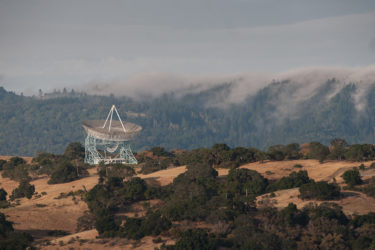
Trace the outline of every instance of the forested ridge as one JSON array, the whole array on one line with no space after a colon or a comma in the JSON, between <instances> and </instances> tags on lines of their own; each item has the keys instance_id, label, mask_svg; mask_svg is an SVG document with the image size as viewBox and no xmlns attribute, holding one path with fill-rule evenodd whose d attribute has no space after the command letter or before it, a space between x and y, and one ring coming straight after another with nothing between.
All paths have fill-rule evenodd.
<instances>
[{"instance_id":1,"label":"forested ridge","mask_svg":"<svg viewBox=\"0 0 375 250\"><path fill-rule=\"evenodd\" d=\"M375 110L373 106L375 95L375 89L371 86L360 100L365 104L361 110L357 109L354 96L358 91L358 85L348 84L333 95L337 82L331 78L307 98L299 101L290 82L274 82L239 103L224 103L232 88L230 83L219 85L197 93L192 92L183 94L167 93L158 97L134 99L128 97L98 96L70 93L41 98L18 95L0 88L0 155L34 155L39 151L61 153L70 141L84 141L85 135L80 123L86 119L104 119L112 104L116 105L123 119L140 124L143 128L133 143L133 148L138 151L158 145L170 149L176 148L185 149L208 147L216 143L225 143L231 146L255 147L265 149L274 144L302 143L313 141L319 141L326 145L334 138L343 138L349 143L374 143Z\"/></svg>"}]
</instances>

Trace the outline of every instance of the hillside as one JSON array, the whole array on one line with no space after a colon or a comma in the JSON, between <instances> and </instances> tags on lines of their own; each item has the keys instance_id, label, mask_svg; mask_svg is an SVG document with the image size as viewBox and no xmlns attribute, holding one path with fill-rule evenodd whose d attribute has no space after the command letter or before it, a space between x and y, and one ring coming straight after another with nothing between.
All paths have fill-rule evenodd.
<instances>
[{"instance_id":1,"label":"hillside","mask_svg":"<svg viewBox=\"0 0 375 250\"><path fill-rule=\"evenodd\" d=\"M48 177L42 177L31 182L35 187L38 193L46 192L47 193L29 200L25 198L19 199L19 205L1 210L1 212L6 214L9 220L14 222L14 226L16 230L27 232L32 234L42 249L68 249L72 248L109 249L122 249L126 248L145 249L154 249L154 247L160 247L161 243L153 243L155 237L149 236L143 238L139 241L124 239L97 239L98 232L94 229L76 233L77 220L88 209L86 204L79 195L67 196L61 195L80 190L90 190L98 183L98 177L95 168L89 170L89 176L72 182L52 185L47 184ZM322 180L332 181L334 179L343 187L343 181L340 176L345 171L360 163L340 161L329 161L322 164L315 160L288 160L275 162L271 161L261 163L257 162L243 165L240 169L247 169L256 170L267 178L277 180L297 170L294 166L298 164L304 166L300 170L306 170L309 176L317 181ZM360 214L365 214L369 212L375 212L375 199L358 192L345 191L342 200L332 202L339 204L347 215ZM257 197L257 207L274 206L284 208L291 202L295 203L299 208L311 202L321 203L318 201L303 201L298 198L298 189L294 188L275 192L276 196L271 199L268 194ZM137 175L153 185L160 185L164 186L170 183L180 174L186 172L186 167L182 166L159 171L149 174ZM9 193L17 186L16 182L0 176L1 187ZM133 207L127 212L127 216L133 217L137 214L142 214L143 208L135 203ZM366 170L361 172L365 180L374 175L373 170ZM217 169L220 178L225 178L228 174L228 169ZM176 241L167 236L161 237L168 244L172 244ZM69 235L63 236L53 235L52 232L58 232L57 230L65 232ZM365 168L368 169L372 162L364 162ZM155 205L160 201L154 200ZM197 224L197 227L206 226Z\"/></svg>"},{"instance_id":2,"label":"hillside","mask_svg":"<svg viewBox=\"0 0 375 250\"><path fill-rule=\"evenodd\" d=\"M236 99L237 81L209 86L198 92L193 88L145 98L138 98L90 95L73 93L57 94L47 98L20 96L0 88L0 154L9 155L33 155L38 151L61 153L70 141L84 141L84 132L80 124L84 119L104 119L110 107L115 103L123 119L139 124L144 128L132 144L137 152L157 145L170 149L176 148L189 149L210 146L218 142L239 146L263 148L278 144L303 143L314 140L327 144L334 138L344 138L349 144L358 143L374 143L375 111L374 103L375 89L369 82L364 85L344 82L331 78L311 83L307 80L281 81L274 81L253 93L243 92L246 97Z\"/></svg>"}]
</instances>

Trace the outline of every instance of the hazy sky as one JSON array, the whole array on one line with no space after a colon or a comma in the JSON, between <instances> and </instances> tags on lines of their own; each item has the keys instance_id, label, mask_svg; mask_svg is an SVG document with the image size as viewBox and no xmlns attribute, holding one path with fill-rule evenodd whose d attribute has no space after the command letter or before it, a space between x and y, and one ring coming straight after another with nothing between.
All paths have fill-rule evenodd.
<instances>
[{"instance_id":1,"label":"hazy sky","mask_svg":"<svg viewBox=\"0 0 375 250\"><path fill-rule=\"evenodd\" d=\"M223 75L244 72L278 72L304 67L344 66L349 67L366 66L375 64L375 0L369 0L213 0L148 0L117 1L75 0L47 0L43 1L25 0L0 0L0 84L8 89L29 93L40 88L44 90L82 85L92 82L101 83L123 81L141 74L159 73L193 75Z\"/></svg>"}]
</instances>

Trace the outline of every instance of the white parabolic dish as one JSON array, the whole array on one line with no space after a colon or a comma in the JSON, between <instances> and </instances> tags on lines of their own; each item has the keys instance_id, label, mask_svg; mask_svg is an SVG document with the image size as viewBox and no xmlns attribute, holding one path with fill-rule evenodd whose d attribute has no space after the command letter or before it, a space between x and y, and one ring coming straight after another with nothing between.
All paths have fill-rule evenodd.
<instances>
[{"instance_id":1,"label":"white parabolic dish","mask_svg":"<svg viewBox=\"0 0 375 250\"><path fill-rule=\"evenodd\" d=\"M103 128L103 124L105 124L106 120L87 120L82 122L82 125L87 133L91 136L98 139L112 141L129 141L133 139L142 129L142 127L136 124L127 122L123 123L124 127L123 129L121 122L116 120L111 120L111 126L110 131L107 127ZM125 127L125 132L124 130Z\"/></svg>"}]
</instances>

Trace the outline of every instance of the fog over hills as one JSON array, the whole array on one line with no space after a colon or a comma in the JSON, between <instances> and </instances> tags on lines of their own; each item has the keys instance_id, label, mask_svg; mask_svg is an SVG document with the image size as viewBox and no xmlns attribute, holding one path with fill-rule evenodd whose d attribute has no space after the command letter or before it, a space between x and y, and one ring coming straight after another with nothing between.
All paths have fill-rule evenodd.
<instances>
[{"instance_id":1,"label":"fog over hills","mask_svg":"<svg viewBox=\"0 0 375 250\"><path fill-rule=\"evenodd\" d=\"M360 68L311 68L292 71L272 76L243 74L221 78L205 77L190 78L185 76L156 74L140 75L125 83L114 83L86 85L74 91L84 91L88 94L72 95L69 90L64 94L55 94L54 98L24 97L2 90L0 100L2 108L0 112L0 153L32 155L37 151L61 152L70 141L84 141L84 134L80 124L84 119L104 119L112 104L116 104L123 118L141 125L144 129L133 142L134 147L139 150L158 145L168 148L187 148L208 147L216 143L223 142L233 147L238 146L266 148L271 145L296 142L301 143L315 141L326 143L336 137L344 138L350 143L374 143L375 111L375 66Z\"/></svg>"},{"instance_id":2,"label":"fog over hills","mask_svg":"<svg viewBox=\"0 0 375 250\"><path fill-rule=\"evenodd\" d=\"M205 90L224 83L230 83L232 86L227 96L216 105L227 104L240 104L247 98L256 94L262 88L273 82L281 82L288 81L291 86L295 90L292 94L293 100L286 96L283 101L289 100L297 103L309 98L316 93L321 86L325 84L327 80L335 79L335 85L328 97L328 99L332 98L348 84L356 84L358 88L356 94L353 95L358 109L363 109L363 101L361 98L371 85L375 83L375 65L354 68L344 67L320 67L300 68L274 74L258 73L241 73L223 76L199 76L170 74L158 72L137 74L133 76L125 82L112 82L108 83L92 82L80 88L85 92L92 94L106 95L113 94L116 96L126 96L138 99L145 97L159 97L163 94L168 93L174 93L180 96Z\"/></svg>"}]
</instances>

